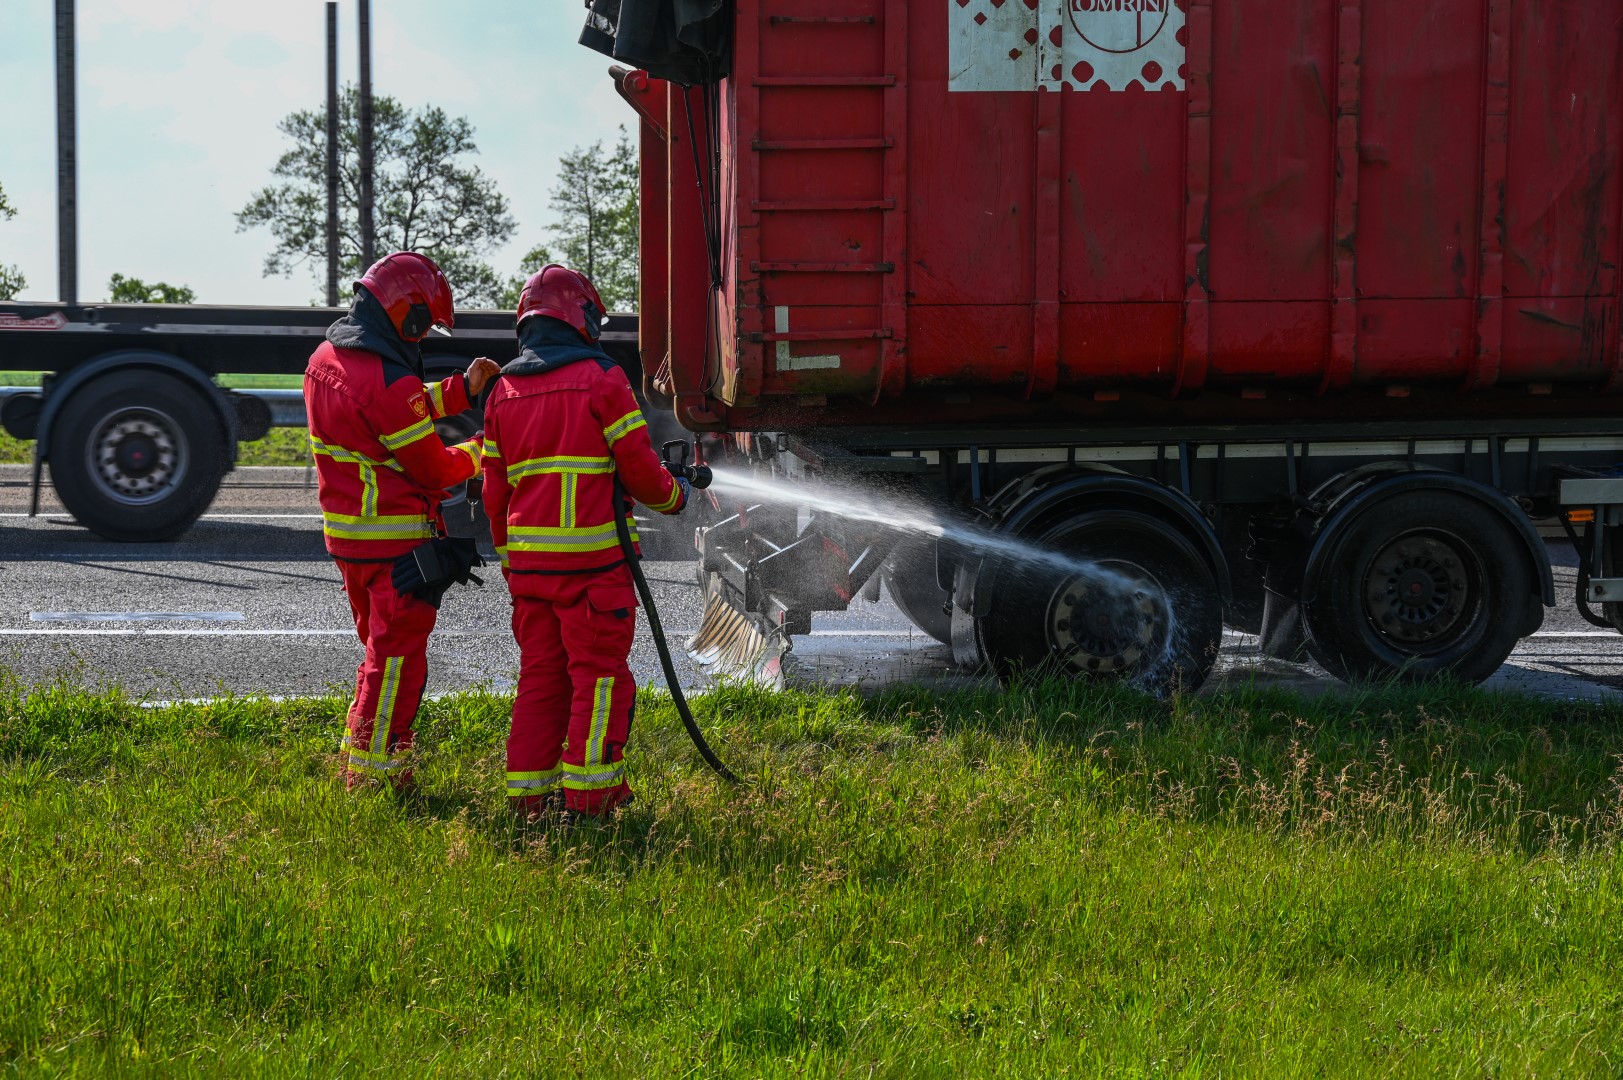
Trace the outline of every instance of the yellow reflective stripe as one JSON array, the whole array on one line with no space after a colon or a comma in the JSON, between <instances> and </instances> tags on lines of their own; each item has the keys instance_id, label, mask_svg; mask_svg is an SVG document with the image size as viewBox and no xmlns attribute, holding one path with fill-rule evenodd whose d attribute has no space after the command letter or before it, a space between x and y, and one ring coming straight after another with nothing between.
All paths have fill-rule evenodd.
<instances>
[{"instance_id":1,"label":"yellow reflective stripe","mask_svg":"<svg viewBox=\"0 0 1623 1080\"><path fill-rule=\"evenodd\" d=\"M614 677L602 677L597 680L595 688L593 708L585 756L586 765L607 764L604 745L606 738L611 708Z\"/></svg>"},{"instance_id":2,"label":"yellow reflective stripe","mask_svg":"<svg viewBox=\"0 0 1623 1080\"><path fill-rule=\"evenodd\" d=\"M524 797L538 795L557 786L562 782L563 774L561 766L549 770L522 772L508 771L507 776L507 796L512 797Z\"/></svg>"},{"instance_id":3,"label":"yellow reflective stripe","mask_svg":"<svg viewBox=\"0 0 1623 1080\"><path fill-rule=\"evenodd\" d=\"M398 694L403 657L390 657L385 659L384 673L374 725L371 749L374 755L385 754L387 742Z\"/></svg>"},{"instance_id":4,"label":"yellow reflective stripe","mask_svg":"<svg viewBox=\"0 0 1623 1080\"><path fill-rule=\"evenodd\" d=\"M582 475L612 474L615 470L614 460L609 457L555 456L524 460L507 465L508 480L510 484L522 477L547 474Z\"/></svg>"},{"instance_id":5,"label":"yellow reflective stripe","mask_svg":"<svg viewBox=\"0 0 1623 1080\"><path fill-rule=\"evenodd\" d=\"M428 519L422 516L348 516L323 511L325 535L339 539L392 541L397 540L434 539L435 531Z\"/></svg>"},{"instance_id":6,"label":"yellow reflective stripe","mask_svg":"<svg viewBox=\"0 0 1623 1080\"><path fill-rule=\"evenodd\" d=\"M403 467L393 460L378 460L346 450L340 447L331 446L313 438L311 442L313 453L320 456L328 456L337 461L366 464L375 468L387 467L403 473Z\"/></svg>"},{"instance_id":7,"label":"yellow reflective stripe","mask_svg":"<svg viewBox=\"0 0 1623 1080\"><path fill-rule=\"evenodd\" d=\"M394 433L381 436L379 441L387 448L393 451L404 447L429 436L433 434L434 430L431 422L427 417L410 426Z\"/></svg>"},{"instance_id":8,"label":"yellow reflective stripe","mask_svg":"<svg viewBox=\"0 0 1623 1080\"><path fill-rule=\"evenodd\" d=\"M375 468L365 462L357 465L362 486L362 516L376 516L378 507L378 482Z\"/></svg>"},{"instance_id":9,"label":"yellow reflective stripe","mask_svg":"<svg viewBox=\"0 0 1623 1080\"><path fill-rule=\"evenodd\" d=\"M469 456L476 472L481 467L483 449L479 441L470 441L463 443L457 444L451 449L460 450Z\"/></svg>"},{"instance_id":10,"label":"yellow reflective stripe","mask_svg":"<svg viewBox=\"0 0 1623 1080\"><path fill-rule=\"evenodd\" d=\"M567 763L563 764L563 786L567 789L577 791L602 790L617 787L624 782L624 762L617 762L612 765L589 765L575 766Z\"/></svg>"},{"instance_id":11,"label":"yellow reflective stripe","mask_svg":"<svg viewBox=\"0 0 1623 1080\"><path fill-rule=\"evenodd\" d=\"M488 459L495 459L500 460L501 454L497 443L492 439L487 436L484 443L484 456Z\"/></svg>"},{"instance_id":12,"label":"yellow reflective stripe","mask_svg":"<svg viewBox=\"0 0 1623 1080\"><path fill-rule=\"evenodd\" d=\"M560 526L572 528L576 526L576 503L578 476L571 473L563 476L561 482L562 491L561 495Z\"/></svg>"},{"instance_id":13,"label":"yellow reflective stripe","mask_svg":"<svg viewBox=\"0 0 1623 1080\"><path fill-rule=\"evenodd\" d=\"M621 438L640 427L646 427L646 422L640 410L634 410L603 429L605 439L611 447Z\"/></svg>"},{"instance_id":14,"label":"yellow reflective stripe","mask_svg":"<svg viewBox=\"0 0 1623 1080\"><path fill-rule=\"evenodd\" d=\"M509 568L509 560L508 547L504 545L496 548L502 568Z\"/></svg>"},{"instance_id":15,"label":"yellow reflective stripe","mask_svg":"<svg viewBox=\"0 0 1623 1080\"><path fill-rule=\"evenodd\" d=\"M431 407L431 414L435 417L442 417L446 415L446 408L444 400L443 382L436 382L426 388Z\"/></svg>"},{"instance_id":16,"label":"yellow reflective stripe","mask_svg":"<svg viewBox=\"0 0 1623 1080\"><path fill-rule=\"evenodd\" d=\"M618 539L614 526L611 522L606 525L576 528L566 527L538 527L510 526L508 530L508 547L513 552L587 552L604 550L618 546ZM641 540L633 526L630 534L633 541Z\"/></svg>"},{"instance_id":17,"label":"yellow reflective stripe","mask_svg":"<svg viewBox=\"0 0 1623 1080\"><path fill-rule=\"evenodd\" d=\"M681 496L680 484L673 483L670 497L662 503L648 506L650 510L660 513L667 513L675 508Z\"/></svg>"}]
</instances>

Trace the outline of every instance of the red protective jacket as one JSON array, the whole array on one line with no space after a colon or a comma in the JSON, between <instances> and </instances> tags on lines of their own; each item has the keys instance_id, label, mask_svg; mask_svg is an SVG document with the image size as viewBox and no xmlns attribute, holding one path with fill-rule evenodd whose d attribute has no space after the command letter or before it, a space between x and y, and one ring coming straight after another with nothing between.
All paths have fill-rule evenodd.
<instances>
[{"instance_id":1,"label":"red protective jacket","mask_svg":"<svg viewBox=\"0 0 1623 1080\"><path fill-rule=\"evenodd\" d=\"M484 496L494 542L505 567L517 572L586 572L614 567L621 562L611 498L616 475L631 498L660 513L672 514L682 510L683 493L655 452L625 373L610 361L588 358L541 370L522 361L510 364L488 394L485 411Z\"/></svg>"},{"instance_id":2,"label":"red protective jacket","mask_svg":"<svg viewBox=\"0 0 1623 1080\"><path fill-rule=\"evenodd\" d=\"M438 535L438 506L447 489L478 474L483 444L479 438L447 448L433 429L432 419L465 411L469 406L464 375L458 374L429 387L400 364L364 350L339 348L326 341L313 354L307 368L304 389L310 435L315 457L327 550L338 559L367 560L393 558Z\"/></svg>"}]
</instances>

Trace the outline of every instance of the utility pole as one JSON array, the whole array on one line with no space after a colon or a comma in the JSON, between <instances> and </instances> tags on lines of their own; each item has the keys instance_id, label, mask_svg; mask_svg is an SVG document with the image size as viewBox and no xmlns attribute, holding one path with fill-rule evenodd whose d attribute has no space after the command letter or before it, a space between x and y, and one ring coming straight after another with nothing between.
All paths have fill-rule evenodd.
<instances>
[{"instance_id":1,"label":"utility pole","mask_svg":"<svg viewBox=\"0 0 1623 1080\"><path fill-rule=\"evenodd\" d=\"M55 0L56 55L57 145L59 288L59 298L66 304L77 303L77 205L75 35L75 0Z\"/></svg>"},{"instance_id":2,"label":"utility pole","mask_svg":"<svg viewBox=\"0 0 1623 1080\"><path fill-rule=\"evenodd\" d=\"M339 92L338 69L338 5L336 0L329 0L326 6L327 63L326 171L327 197L326 245L327 263L327 306L339 306Z\"/></svg>"},{"instance_id":3,"label":"utility pole","mask_svg":"<svg viewBox=\"0 0 1623 1080\"><path fill-rule=\"evenodd\" d=\"M359 26L359 147L361 262L363 270L373 264L377 259L374 215L373 102L372 98L369 0L358 0Z\"/></svg>"}]
</instances>

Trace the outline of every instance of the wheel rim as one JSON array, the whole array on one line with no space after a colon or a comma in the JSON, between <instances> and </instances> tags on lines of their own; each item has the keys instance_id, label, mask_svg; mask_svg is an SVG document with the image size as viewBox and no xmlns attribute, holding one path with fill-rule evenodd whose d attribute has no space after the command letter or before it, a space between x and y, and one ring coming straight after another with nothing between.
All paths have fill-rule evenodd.
<instances>
[{"instance_id":1,"label":"wheel rim","mask_svg":"<svg viewBox=\"0 0 1623 1080\"><path fill-rule=\"evenodd\" d=\"M1129 561L1099 562L1097 571L1078 574L1065 580L1052 594L1046 621L1050 650L1067 670L1078 675L1129 676L1157 662L1166 650L1170 620L1164 587L1148 570Z\"/></svg>"},{"instance_id":2,"label":"wheel rim","mask_svg":"<svg viewBox=\"0 0 1623 1080\"><path fill-rule=\"evenodd\" d=\"M87 471L103 495L120 504L131 506L149 505L169 497L184 479L187 469L188 445L183 429L174 419L162 411L146 407L121 409L108 415L95 427L86 447Z\"/></svg>"},{"instance_id":3,"label":"wheel rim","mask_svg":"<svg viewBox=\"0 0 1623 1080\"><path fill-rule=\"evenodd\" d=\"M1469 546L1451 535L1430 532L1405 534L1390 541L1375 554L1364 575L1362 591L1366 620L1382 639L1402 652L1423 655L1445 651L1474 625L1481 600L1482 571L1479 561Z\"/></svg>"}]
</instances>

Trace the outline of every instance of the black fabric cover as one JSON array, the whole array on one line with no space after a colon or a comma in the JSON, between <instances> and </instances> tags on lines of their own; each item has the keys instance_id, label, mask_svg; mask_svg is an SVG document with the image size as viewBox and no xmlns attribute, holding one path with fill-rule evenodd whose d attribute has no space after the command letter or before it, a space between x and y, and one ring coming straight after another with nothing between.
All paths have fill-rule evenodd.
<instances>
[{"instance_id":1,"label":"black fabric cover","mask_svg":"<svg viewBox=\"0 0 1623 1080\"><path fill-rule=\"evenodd\" d=\"M555 318L540 315L527 318L518 331L522 349L520 355L502 367L502 374L524 375L544 373L581 360L593 359L606 370L615 365L599 345L587 343L573 327Z\"/></svg>"},{"instance_id":2,"label":"black fabric cover","mask_svg":"<svg viewBox=\"0 0 1623 1080\"><path fill-rule=\"evenodd\" d=\"M391 574L392 582L400 595L416 595L438 609L445 593L452 583L483 585L482 579L472 573L472 569L486 565L479 553L474 538L442 537L424 544L395 559Z\"/></svg>"},{"instance_id":3,"label":"black fabric cover","mask_svg":"<svg viewBox=\"0 0 1623 1080\"><path fill-rule=\"evenodd\" d=\"M384 383L390 384L406 374L414 375L420 380L426 379L419 346L401 338L381 304L364 287L357 287L349 315L339 319L330 326L325 336L335 347L364 350L379 355L384 361Z\"/></svg>"},{"instance_id":4,"label":"black fabric cover","mask_svg":"<svg viewBox=\"0 0 1623 1080\"><path fill-rule=\"evenodd\" d=\"M725 77L730 66L730 26L733 8L729 0L585 0L590 15L579 42L628 66L647 70L652 76L687 86L713 84Z\"/></svg>"}]
</instances>

